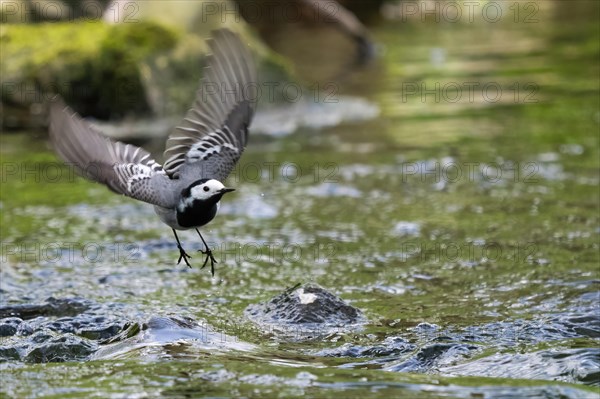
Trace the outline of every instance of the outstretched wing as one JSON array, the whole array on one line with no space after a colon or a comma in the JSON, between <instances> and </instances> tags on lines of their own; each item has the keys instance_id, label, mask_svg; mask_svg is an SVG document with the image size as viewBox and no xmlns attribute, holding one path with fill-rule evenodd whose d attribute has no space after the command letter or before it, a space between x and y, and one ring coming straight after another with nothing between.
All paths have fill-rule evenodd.
<instances>
[{"instance_id":1,"label":"outstretched wing","mask_svg":"<svg viewBox=\"0 0 600 399\"><path fill-rule=\"evenodd\" d=\"M174 201L171 188L172 183L160 165L153 160L148 152L136 146L113 141L94 129L57 96L52 100L50 112L50 140L57 154L67 163L75 167L80 174L89 179L104 184L115 192L149 203L165 207L172 207Z\"/></svg>"},{"instance_id":2,"label":"outstretched wing","mask_svg":"<svg viewBox=\"0 0 600 399\"><path fill-rule=\"evenodd\" d=\"M253 116L256 103L257 86L255 66L249 51L238 35L226 29L213 32L213 38L208 41L212 53L209 57L193 106L187 113L182 122L173 130L166 143L164 170L170 177L193 181L203 178L214 178L223 181L234 167L241 155L247 142L248 126Z\"/></svg>"}]
</instances>

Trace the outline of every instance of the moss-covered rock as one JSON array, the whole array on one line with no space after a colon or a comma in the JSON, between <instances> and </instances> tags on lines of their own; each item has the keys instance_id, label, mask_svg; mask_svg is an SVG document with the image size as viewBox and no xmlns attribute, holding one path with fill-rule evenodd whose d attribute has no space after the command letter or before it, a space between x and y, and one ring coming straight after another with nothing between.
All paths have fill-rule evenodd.
<instances>
[{"instance_id":1,"label":"moss-covered rock","mask_svg":"<svg viewBox=\"0 0 600 399\"><path fill-rule=\"evenodd\" d=\"M38 128L46 125L47 106L43 106L54 93L61 94L74 109L81 114L103 120L114 120L133 115L135 119L151 114L158 117L169 117L182 114L193 101L208 50L205 40L208 34L187 33L155 21L144 21L114 25L99 21L82 21L69 23L19 24L8 24L0 27L2 103L2 126L6 128ZM282 94L282 89L293 74L291 66L285 59L269 50L242 26L231 27L244 37L252 48L259 71L260 101L270 103L285 102L287 97Z\"/></svg>"},{"instance_id":2,"label":"moss-covered rock","mask_svg":"<svg viewBox=\"0 0 600 399\"><path fill-rule=\"evenodd\" d=\"M96 21L92 22L54 23L27 25L6 24L0 27L0 42L2 57L0 62L4 124L20 126L18 110L29 108L32 104L43 103L50 93L60 93L81 113L103 119L133 112L139 113L148 111L149 107L141 77L140 64L146 59L173 48L178 42L179 34L175 30L153 22L111 25Z\"/></svg>"}]
</instances>

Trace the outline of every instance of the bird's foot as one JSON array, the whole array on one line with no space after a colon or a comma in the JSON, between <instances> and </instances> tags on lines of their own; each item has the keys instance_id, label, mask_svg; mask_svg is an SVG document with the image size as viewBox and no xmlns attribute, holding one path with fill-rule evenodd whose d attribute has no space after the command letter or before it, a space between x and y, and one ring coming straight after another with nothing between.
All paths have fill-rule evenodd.
<instances>
[{"instance_id":1,"label":"bird's foot","mask_svg":"<svg viewBox=\"0 0 600 399\"><path fill-rule=\"evenodd\" d=\"M197 250L206 256L205 260L201 269L205 267L207 264L210 259L211 267L211 274L214 278L215 271L214 273L214 265L219 262L217 262L213 255L211 250L207 247L205 251L201 250Z\"/></svg>"},{"instance_id":2,"label":"bird's foot","mask_svg":"<svg viewBox=\"0 0 600 399\"><path fill-rule=\"evenodd\" d=\"M187 259L191 259L191 256L186 253L184 249L180 246L178 246L179 252L180 250L180 255L178 260L177 263L179 265L182 259L183 259L186 265L190 268L191 268L191 265L189 263Z\"/></svg>"}]
</instances>

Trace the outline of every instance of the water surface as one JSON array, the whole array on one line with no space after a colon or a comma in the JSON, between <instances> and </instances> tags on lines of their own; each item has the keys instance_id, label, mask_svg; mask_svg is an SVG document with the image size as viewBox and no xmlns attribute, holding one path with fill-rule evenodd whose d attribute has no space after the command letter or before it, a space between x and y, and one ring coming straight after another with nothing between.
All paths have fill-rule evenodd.
<instances>
[{"instance_id":1,"label":"water surface","mask_svg":"<svg viewBox=\"0 0 600 399\"><path fill-rule=\"evenodd\" d=\"M62 299L60 310L22 320L3 320L5 337L0 338L2 393L7 397L193 397L197 396L268 397L444 397L597 397L600 383L599 248L599 82L597 5L592 2L536 2L536 24L505 17L497 23L400 20L383 22L372 29L381 54L379 62L353 78L335 104L313 104L317 118L325 118L325 109L364 106L367 117L296 123L297 129L264 129L254 135L240 165L227 183L238 190L224 199L218 218L203 230L219 261L215 278L202 265L201 254L193 255L191 269L176 264L177 252L170 230L160 223L149 206L111 194L107 189L70 176L68 168L60 169L40 133L2 135L2 238L1 305L42 304ZM321 331L268 331L257 326L243 316L247 306L265 301L297 283L316 282L364 312L367 322L358 328ZM190 254L203 247L193 232L179 235Z\"/></svg>"}]
</instances>

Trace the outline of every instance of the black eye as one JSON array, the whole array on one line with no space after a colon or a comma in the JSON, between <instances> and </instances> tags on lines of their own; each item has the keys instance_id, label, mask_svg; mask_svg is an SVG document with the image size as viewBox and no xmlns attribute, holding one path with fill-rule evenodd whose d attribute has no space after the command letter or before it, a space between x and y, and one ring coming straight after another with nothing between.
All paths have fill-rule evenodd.
<instances>
[{"instance_id":1,"label":"black eye","mask_svg":"<svg viewBox=\"0 0 600 399\"><path fill-rule=\"evenodd\" d=\"M207 192L209 191L209 187L208 186L204 186L203 189L206 193Z\"/></svg>"}]
</instances>

